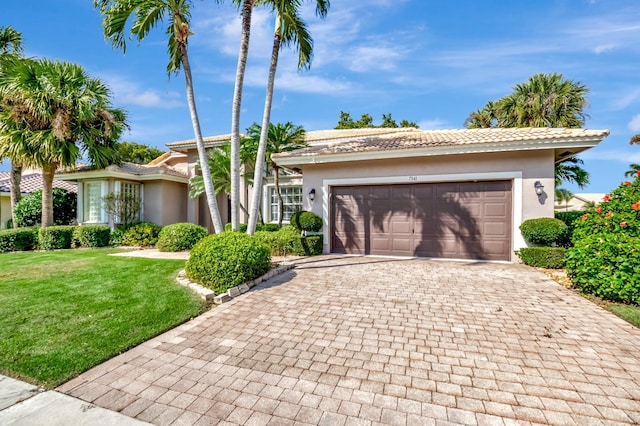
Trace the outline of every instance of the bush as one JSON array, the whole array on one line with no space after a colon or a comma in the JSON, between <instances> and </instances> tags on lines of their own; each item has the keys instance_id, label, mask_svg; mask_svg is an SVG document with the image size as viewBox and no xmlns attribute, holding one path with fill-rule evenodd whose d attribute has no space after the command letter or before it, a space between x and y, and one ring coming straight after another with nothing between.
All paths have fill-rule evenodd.
<instances>
[{"instance_id":1,"label":"bush","mask_svg":"<svg viewBox=\"0 0 640 426\"><path fill-rule=\"evenodd\" d=\"M321 230L323 223L322 218L316 214L312 212L308 211L298 211L293 214L290 220L291 225L292 225L297 229L301 231L312 232L317 232Z\"/></svg>"},{"instance_id":2,"label":"bush","mask_svg":"<svg viewBox=\"0 0 640 426\"><path fill-rule=\"evenodd\" d=\"M24 196L20 200L16 205L15 210L16 221L20 227L40 226L42 215L42 190L40 190ZM76 218L77 194L58 188L53 188L53 195L54 225L67 225L75 223Z\"/></svg>"},{"instance_id":3,"label":"bush","mask_svg":"<svg viewBox=\"0 0 640 426\"><path fill-rule=\"evenodd\" d=\"M191 251L189 259L186 264L185 270L187 275L190 279L210 288L219 294L229 289L261 276L269 270L271 265L271 259L269 248L253 237L239 232L227 232L206 237L196 244Z\"/></svg>"},{"instance_id":4,"label":"bush","mask_svg":"<svg viewBox=\"0 0 640 426\"><path fill-rule=\"evenodd\" d=\"M175 252L192 249L194 245L209 234L205 228L191 223L177 223L163 227L159 234L158 240L156 247L159 251L166 252Z\"/></svg>"},{"instance_id":5,"label":"bush","mask_svg":"<svg viewBox=\"0 0 640 426\"><path fill-rule=\"evenodd\" d=\"M158 237L162 227L150 222L141 222L127 227L122 236L121 244L128 246L151 247L155 246L158 240Z\"/></svg>"},{"instance_id":6,"label":"bush","mask_svg":"<svg viewBox=\"0 0 640 426\"><path fill-rule=\"evenodd\" d=\"M604 198L603 202L588 210L576 221L573 236L573 247L567 250L566 261L566 268L572 280L582 291L605 299L629 303L640 304L640 178L636 177L633 182L626 181Z\"/></svg>"},{"instance_id":7,"label":"bush","mask_svg":"<svg viewBox=\"0 0 640 426\"><path fill-rule=\"evenodd\" d=\"M109 245L122 245L123 241L124 233L134 225L132 224L118 224L112 232L111 230Z\"/></svg>"},{"instance_id":8,"label":"bush","mask_svg":"<svg viewBox=\"0 0 640 426\"><path fill-rule=\"evenodd\" d=\"M256 232L260 231L264 231L273 232L277 231L281 228L278 224L272 223L265 223L267 224L260 223L256 223ZM239 224L239 228L238 232L246 233L248 228L248 224ZM231 223L227 223L225 226L225 232L231 231Z\"/></svg>"},{"instance_id":9,"label":"bush","mask_svg":"<svg viewBox=\"0 0 640 426\"><path fill-rule=\"evenodd\" d=\"M544 268L557 269L562 268L564 264L565 248L561 247L531 247L527 248L523 248L515 252L525 265Z\"/></svg>"},{"instance_id":10,"label":"bush","mask_svg":"<svg viewBox=\"0 0 640 426\"><path fill-rule=\"evenodd\" d=\"M276 232L258 231L253 236L268 246L272 255L282 256L286 249L286 254L302 256L310 256L322 254L323 246L323 235L302 236L299 231L290 225L286 225Z\"/></svg>"},{"instance_id":11,"label":"bush","mask_svg":"<svg viewBox=\"0 0 640 426\"><path fill-rule=\"evenodd\" d=\"M111 232L109 226L102 224L96 225L88 225L76 226L73 231L72 242L72 247L85 247L89 248L104 247L109 245Z\"/></svg>"},{"instance_id":12,"label":"bush","mask_svg":"<svg viewBox=\"0 0 640 426\"><path fill-rule=\"evenodd\" d=\"M566 240L564 246L570 246L570 245L575 227L576 220L580 218L584 213L584 211L567 211L565 212L555 212L555 218L561 220L566 224L568 229L567 234Z\"/></svg>"},{"instance_id":13,"label":"bush","mask_svg":"<svg viewBox=\"0 0 640 426\"><path fill-rule=\"evenodd\" d=\"M38 234L38 228L18 228L16 229L8 229L0 231L0 253L19 251L27 251L32 250L37 246Z\"/></svg>"},{"instance_id":14,"label":"bush","mask_svg":"<svg viewBox=\"0 0 640 426\"><path fill-rule=\"evenodd\" d=\"M521 233L524 238L529 244L537 246L551 246L563 244L567 240L568 228L561 220L553 218L538 218L524 221L520 226Z\"/></svg>"},{"instance_id":15,"label":"bush","mask_svg":"<svg viewBox=\"0 0 640 426\"><path fill-rule=\"evenodd\" d=\"M51 226L44 228L40 228L38 235L38 247L43 250L67 249L71 248L74 229L74 226Z\"/></svg>"}]
</instances>

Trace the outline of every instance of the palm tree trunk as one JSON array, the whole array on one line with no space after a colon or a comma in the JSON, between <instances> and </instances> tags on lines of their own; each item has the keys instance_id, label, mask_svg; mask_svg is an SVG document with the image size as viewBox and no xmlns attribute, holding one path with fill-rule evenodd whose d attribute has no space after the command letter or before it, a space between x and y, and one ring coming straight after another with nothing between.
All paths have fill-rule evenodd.
<instances>
[{"instance_id":1,"label":"palm tree trunk","mask_svg":"<svg viewBox=\"0 0 640 426\"><path fill-rule=\"evenodd\" d=\"M54 225L53 210L53 182L55 173L57 166L55 163L42 168L42 211L41 224L42 228Z\"/></svg>"},{"instance_id":2,"label":"palm tree trunk","mask_svg":"<svg viewBox=\"0 0 640 426\"><path fill-rule=\"evenodd\" d=\"M254 172L254 183L262 182L262 179L266 164L266 151L273 95L275 78L281 41L281 37L280 32L281 28L280 24L281 20L279 14L276 14L276 22L272 52L267 87L261 132L256 159L256 166ZM262 184L254 185L252 197L251 210L247 232L250 235L254 235L262 193ZM278 177L276 172L276 182Z\"/></svg>"},{"instance_id":3,"label":"palm tree trunk","mask_svg":"<svg viewBox=\"0 0 640 426\"><path fill-rule=\"evenodd\" d=\"M17 164L16 165L12 160L11 164L10 181L10 200L11 206L12 224L13 228L17 228L18 226L15 213L15 208L21 197L21 188L22 166Z\"/></svg>"},{"instance_id":4,"label":"palm tree trunk","mask_svg":"<svg viewBox=\"0 0 640 426\"><path fill-rule=\"evenodd\" d=\"M231 139L231 218L232 230L238 230L239 224L240 188L240 117L243 83L248 55L252 12L253 5L255 0L244 0L242 12L242 34L235 81L231 126L232 126Z\"/></svg>"},{"instance_id":5,"label":"palm tree trunk","mask_svg":"<svg viewBox=\"0 0 640 426\"><path fill-rule=\"evenodd\" d=\"M272 167L274 171L274 183L276 194L278 201L278 210L279 214L278 220L278 224L281 228L283 220L283 200L279 185L279 167L272 161Z\"/></svg>"},{"instance_id":6,"label":"palm tree trunk","mask_svg":"<svg viewBox=\"0 0 640 426\"><path fill-rule=\"evenodd\" d=\"M205 193L212 222L214 227L215 233L220 233L224 232L224 227L220 215L211 175L206 151L202 135L194 96L192 75L187 52L186 45L182 44L180 46L182 57L182 64L186 82L186 91L189 108L196 141L196 145L204 183Z\"/></svg>"}]
</instances>

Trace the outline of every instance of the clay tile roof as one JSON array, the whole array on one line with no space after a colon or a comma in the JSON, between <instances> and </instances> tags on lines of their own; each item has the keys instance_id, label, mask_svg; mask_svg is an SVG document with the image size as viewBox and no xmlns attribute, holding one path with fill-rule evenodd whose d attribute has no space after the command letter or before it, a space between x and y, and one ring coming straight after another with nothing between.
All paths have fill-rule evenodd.
<instances>
[{"instance_id":1,"label":"clay tile roof","mask_svg":"<svg viewBox=\"0 0 640 426\"><path fill-rule=\"evenodd\" d=\"M206 149L207 148L218 146L228 142L231 140L231 134L227 134L225 135L221 135L206 137L203 138ZM195 139L190 139L186 140L167 143L166 146L175 150L195 148Z\"/></svg>"},{"instance_id":2,"label":"clay tile roof","mask_svg":"<svg viewBox=\"0 0 640 426\"><path fill-rule=\"evenodd\" d=\"M384 151L423 148L472 145L495 144L510 142L537 142L567 140L581 140L587 138L604 138L609 134L609 130L597 130L554 128L489 128L483 129L426 130L408 129L392 129L397 131L384 134L360 136L318 144L299 150L274 155L274 158L279 158L328 155L333 154Z\"/></svg>"},{"instance_id":3,"label":"clay tile roof","mask_svg":"<svg viewBox=\"0 0 640 426\"><path fill-rule=\"evenodd\" d=\"M21 179L21 193L31 193L42 189L42 174L31 174L29 175L23 175ZM70 192L76 192L77 188L76 184L64 181L54 180L53 183L53 187L64 189ZM0 192L10 192L10 185L9 178L1 178L0 174Z\"/></svg>"},{"instance_id":4,"label":"clay tile roof","mask_svg":"<svg viewBox=\"0 0 640 426\"><path fill-rule=\"evenodd\" d=\"M121 173L125 173L139 176L146 175L162 174L184 178L188 177L185 173L165 165L142 165L125 162L119 165L110 165L104 170ZM96 170L93 166L82 165L72 170L66 170L65 173L77 173Z\"/></svg>"}]
</instances>

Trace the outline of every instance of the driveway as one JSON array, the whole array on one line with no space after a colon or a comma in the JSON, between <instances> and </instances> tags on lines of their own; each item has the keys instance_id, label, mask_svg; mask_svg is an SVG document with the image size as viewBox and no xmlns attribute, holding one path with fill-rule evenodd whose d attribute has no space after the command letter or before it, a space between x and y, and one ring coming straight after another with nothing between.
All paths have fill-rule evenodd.
<instances>
[{"instance_id":1,"label":"driveway","mask_svg":"<svg viewBox=\"0 0 640 426\"><path fill-rule=\"evenodd\" d=\"M369 257L324 256L302 260L294 269L211 311L91 370L59 388L64 393L154 424L323 424L327 425L386 424L398 425L431 424L627 424L640 423L640 331L547 278L544 274L522 265L386 259Z\"/></svg>"}]
</instances>

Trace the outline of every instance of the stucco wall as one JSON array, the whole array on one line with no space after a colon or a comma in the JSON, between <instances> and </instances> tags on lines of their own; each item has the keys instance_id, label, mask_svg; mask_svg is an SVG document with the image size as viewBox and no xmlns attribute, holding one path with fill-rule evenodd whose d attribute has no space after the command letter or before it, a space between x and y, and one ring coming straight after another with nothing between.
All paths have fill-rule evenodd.
<instances>
[{"instance_id":1,"label":"stucco wall","mask_svg":"<svg viewBox=\"0 0 640 426\"><path fill-rule=\"evenodd\" d=\"M144 220L163 226L174 223L187 221L187 204L192 201L188 197L187 186L181 183L166 181L153 181L149 182L144 182L144 201L143 214Z\"/></svg>"},{"instance_id":2,"label":"stucco wall","mask_svg":"<svg viewBox=\"0 0 640 426\"><path fill-rule=\"evenodd\" d=\"M526 245L517 228L524 220L540 217L553 217L554 209L554 156L552 150L538 150L522 152L452 155L440 157L428 157L321 164L312 164L303 166L303 194L308 194L313 187L316 192L315 202L311 203L308 197L304 197L304 209L313 211L324 218L325 252L329 252L329 200L327 192L331 185L340 185L433 182L442 181L512 179L514 183L513 190L513 250L517 249ZM545 187L543 196L537 197L533 184L539 180Z\"/></svg>"}]
</instances>

